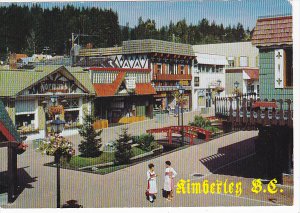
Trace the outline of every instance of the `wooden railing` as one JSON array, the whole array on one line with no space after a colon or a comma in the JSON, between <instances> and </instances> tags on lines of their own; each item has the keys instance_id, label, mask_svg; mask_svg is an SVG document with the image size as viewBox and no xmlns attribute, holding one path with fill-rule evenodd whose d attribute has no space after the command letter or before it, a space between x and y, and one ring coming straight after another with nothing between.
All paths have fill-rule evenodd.
<instances>
[{"instance_id":1,"label":"wooden railing","mask_svg":"<svg viewBox=\"0 0 300 213\"><path fill-rule=\"evenodd\" d=\"M158 74L154 75L154 80L172 81L173 80L192 80L192 75L190 74Z\"/></svg>"},{"instance_id":2,"label":"wooden railing","mask_svg":"<svg viewBox=\"0 0 300 213\"><path fill-rule=\"evenodd\" d=\"M225 118L235 126L243 126L247 125L252 126L264 125L262 126L273 125L286 126L293 127L293 117L292 100L288 99L284 100L280 99L276 100L274 99L270 100L266 99L262 100L254 95L241 95L243 96L221 97L215 97L215 116L221 118ZM258 103L262 103L263 106L267 102L276 106L276 108L264 106L265 107L257 107Z\"/></svg>"}]
</instances>

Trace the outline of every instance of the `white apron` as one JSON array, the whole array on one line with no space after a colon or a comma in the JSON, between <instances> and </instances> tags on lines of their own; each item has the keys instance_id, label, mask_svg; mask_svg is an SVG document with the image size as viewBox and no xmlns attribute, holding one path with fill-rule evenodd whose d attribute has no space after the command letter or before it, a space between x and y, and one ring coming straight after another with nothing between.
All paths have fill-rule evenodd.
<instances>
[{"instance_id":1,"label":"white apron","mask_svg":"<svg viewBox=\"0 0 300 213\"><path fill-rule=\"evenodd\" d=\"M156 194L157 192L156 177L155 172L150 172L150 170L148 170L147 173L147 185L148 183L147 190L148 190L150 195Z\"/></svg>"},{"instance_id":2,"label":"white apron","mask_svg":"<svg viewBox=\"0 0 300 213\"><path fill-rule=\"evenodd\" d=\"M169 191L173 190L174 186L174 179L177 174L175 170L171 167L167 168L166 168L165 172L164 185L164 189L165 191Z\"/></svg>"}]
</instances>

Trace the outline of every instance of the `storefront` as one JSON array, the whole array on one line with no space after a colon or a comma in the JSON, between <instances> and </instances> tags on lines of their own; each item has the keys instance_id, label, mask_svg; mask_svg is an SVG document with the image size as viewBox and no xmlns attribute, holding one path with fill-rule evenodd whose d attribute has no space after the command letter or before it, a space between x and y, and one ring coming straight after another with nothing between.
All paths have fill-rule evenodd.
<instances>
[{"instance_id":1,"label":"storefront","mask_svg":"<svg viewBox=\"0 0 300 213\"><path fill-rule=\"evenodd\" d=\"M90 73L96 94L96 98L94 102L95 116L98 118L107 120L110 125L114 123L129 123L143 120L153 117L153 96L156 92L150 81L150 69L138 69L116 68L100 68L94 67L90 69Z\"/></svg>"},{"instance_id":2,"label":"storefront","mask_svg":"<svg viewBox=\"0 0 300 213\"><path fill-rule=\"evenodd\" d=\"M215 97L225 96L225 66L228 64L225 56L218 55L204 54L196 53L196 61L193 68L192 91L193 106L193 110L199 110L203 108L209 108L214 107L214 103Z\"/></svg>"},{"instance_id":3,"label":"storefront","mask_svg":"<svg viewBox=\"0 0 300 213\"><path fill-rule=\"evenodd\" d=\"M89 77L87 72L69 70L65 67L53 66L44 66L42 70L35 68L34 70L4 71L0 72L1 79L21 79L24 81L10 87L3 81L1 85L2 92L1 97L9 114L20 134L29 135L33 138L44 136L45 121L48 125L54 117L52 115L50 111L54 106L61 106L62 110L60 114L60 118L66 121L65 132L72 128L78 128L82 123L84 112L90 113L92 105L91 102L93 95L93 88L90 82Z\"/></svg>"}]
</instances>

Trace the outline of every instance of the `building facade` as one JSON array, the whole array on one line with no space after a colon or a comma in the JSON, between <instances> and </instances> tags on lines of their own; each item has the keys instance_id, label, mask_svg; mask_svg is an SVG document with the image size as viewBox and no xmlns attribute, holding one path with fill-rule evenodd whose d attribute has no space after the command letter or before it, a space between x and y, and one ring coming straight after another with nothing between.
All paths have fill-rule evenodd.
<instances>
[{"instance_id":1,"label":"building facade","mask_svg":"<svg viewBox=\"0 0 300 213\"><path fill-rule=\"evenodd\" d=\"M259 69L257 68L228 68L225 70L226 82L225 93L230 96L230 95L234 94L236 89L242 93L243 94L255 94L259 96L260 89L259 78Z\"/></svg>"},{"instance_id":2,"label":"building facade","mask_svg":"<svg viewBox=\"0 0 300 213\"><path fill-rule=\"evenodd\" d=\"M214 100L216 96L221 97L225 95L224 89L226 80L225 79L225 66L228 65L227 61L225 56L212 54L195 53L196 57L193 68L192 77L193 75L192 82L192 96L193 110L199 110L203 108L207 108L214 107Z\"/></svg>"},{"instance_id":3,"label":"building facade","mask_svg":"<svg viewBox=\"0 0 300 213\"><path fill-rule=\"evenodd\" d=\"M48 110L55 105L62 106L63 110L61 114L61 119L66 120L65 131L75 128L82 124L82 119L85 112L91 113L92 101L94 94L94 90L89 78L88 72L85 72L79 69L61 66L43 66L30 70L0 70L1 91L0 96L10 117L17 128L20 134L24 134L33 136L28 138L43 137L44 133L45 123L49 125L49 122L53 119ZM54 95L56 98L56 102L54 103L50 100ZM46 104L46 108L42 107Z\"/></svg>"},{"instance_id":4,"label":"building facade","mask_svg":"<svg viewBox=\"0 0 300 213\"><path fill-rule=\"evenodd\" d=\"M260 68L260 81L261 85L260 92L261 99L269 98L267 99L293 99L293 53L292 30L292 16L285 16L281 17L275 17L258 19L253 35L252 43L259 48Z\"/></svg>"},{"instance_id":5,"label":"building facade","mask_svg":"<svg viewBox=\"0 0 300 213\"><path fill-rule=\"evenodd\" d=\"M93 57L108 56L112 59L112 63L116 64L119 68L132 69L149 69L151 81L155 88L156 92L154 96L154 110L175 108L176 104L176 100L174 97L174 92L178 90L177 85L181 84L185 89L185 96L188 101L184 107L189 111L192 107L191 87L192 75L192 67L195 56L191 45L163 41L150 39L143 40L138 40L124 41L121 47L89 49L81 49L79 52L79 57Z\"/></svg>"},{"instance_id":6,"label":"building facade","mask_svg":"<svg viewBox=\"0 0 300 213\"><path fill-rule=\"evenodd\" d=\"M90 67L89 72L96 95L94 103L94 114L97 118L108 120L108 123L129 123L142 120L153 117L153 95L157 94L151 83L150 69L132 68L120 68Z\"/></svg>"}]
</instances>

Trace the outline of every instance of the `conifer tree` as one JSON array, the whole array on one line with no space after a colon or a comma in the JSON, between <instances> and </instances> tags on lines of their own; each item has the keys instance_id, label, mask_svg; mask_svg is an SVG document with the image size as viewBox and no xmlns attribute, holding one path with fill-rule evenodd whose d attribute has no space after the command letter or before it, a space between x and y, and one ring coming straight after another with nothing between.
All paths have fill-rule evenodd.
<instances>
[{"instance_id":1,"label":"conifer tree","mask_svg":"<svg viewBox=\"0 0 300 213\"><path fill-rule=\"evenodd\" d=\"M131 144L129 144L130 139L131 141L131 137L128 133L128 129L123 127L122 132L119 136L119 138L116 142L116 146L115 159L117 164L126 164L130 162L130 159L132 156Z\"/></svg>"},{"instance_id":2,"label":"conifer tree","mask_svg":"<svg viewBox=\"0 0 300 213\"><path fill-rule=\"evenodd\" d=\"M79 145L79 152L81 152L82 156L87 157L96 157L100 155L100 151L101 143L102 141L100 136L102 132L102 130L98 131L98 132L94 129L93 124L95 120L95 118L91 115L85 114L84 118L83 119L83 124L79 131L80 136L84 138L83 139Z\"/></svg>"}]
</instances>

